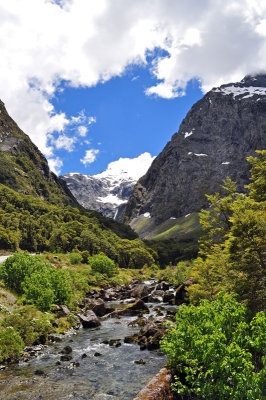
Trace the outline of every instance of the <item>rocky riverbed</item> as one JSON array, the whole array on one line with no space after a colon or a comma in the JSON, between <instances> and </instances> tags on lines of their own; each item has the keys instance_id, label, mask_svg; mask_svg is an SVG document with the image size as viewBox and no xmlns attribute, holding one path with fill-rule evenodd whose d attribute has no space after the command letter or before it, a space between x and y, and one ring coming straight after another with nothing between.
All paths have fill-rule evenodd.
<instances>
[{"instance_id":1,"label":"rocky riverbed","mask_svg":"<svg viewBox=\"0 0 266 400\"><path fill-rule=\"evenodd\" d=\"M173 321L178 297L174 289L166 282L158 283L151 281L143 283L135 282L128 286L90 291L90 296L81 302L76 327L62 337L52 336L53 343L48 346L41 345L26 349L25 356L18 365L10 366L0 372L0 400L6 400L53 400L68 399L113 400L131 400L147 382L165 363L165 356L159 352L159 341L165 330L164 321ZM68 313L68 308L60 307L54 311L58 314Z\"/></svg>"}]
</instances>

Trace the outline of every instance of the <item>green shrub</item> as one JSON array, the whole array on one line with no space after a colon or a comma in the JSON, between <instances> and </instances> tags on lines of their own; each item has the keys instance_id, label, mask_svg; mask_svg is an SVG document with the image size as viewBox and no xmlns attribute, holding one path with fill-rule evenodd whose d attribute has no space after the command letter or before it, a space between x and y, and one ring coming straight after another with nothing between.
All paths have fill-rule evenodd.
<instances>
[{"instance_id":1,"label":"green shrub","mask_svg":"<svg viewBox=\"0 0 266 400\"><path fill-rule=\"evenodd\" d=\"M52 304L68 304L72 298L72 293L68 274L64 271L58 270L51 266L51 264L43 262L41 258L37 256L31 256L28 254L22 253L18 253L7 259L0 270L0 276L8 288L14 290L18 293L23 295L23 301L27 304L32 304L42 311L50 311Z\"/></svg>"},{"instance_id":2,"label":"green shrub","mask_svg":"<svg viewBox=\"0 0 266 400\"><path fill-rule=\"evenodd\" d=\"M26 277L23 283L23 293L24 291L23 300L25 303L32 304L42 311L49 311L55 302L55 294L52 285L50 277L48 273L41 273L37 270L36 272L31 274L31 275Z\"/></svg>"},{"instance_id":3,"label":"green shrub","mask_svg":"<svg viewBox=\"0 0 266 400\"><path fill-rule=\"evenodd\" d=\"M187 279L189 275L191 269L191 265L192 265L190 261L181 261L175 266L169 266L164 270L161 271L159 275L161 279L165 279L175 285L179 285Z\"/></svg>"},{"instance_id":4,"label":"green shrub","mask_svg":"<svg viewBox=\"0 0 266 400\"><path fill-rule=\"evenodd\" d=\"M97 273L104 274L110 277L114 276L115 272L115 264L113 260L106 256L104 255L98 254L88 258L88 261L91 267L91 269L93 273Z\"/></svg>"},{"instance_id":5,"label":"green shrub","mask_svg":"<svg viewBox=\"0 0 266 400\"><path fill-rule=\"evenodd\" d=\"M258 313L249 325L246 321L246 311L244 306L237 302L235 295L227 295L220 293L216 301L202 300L199 306L181 306L178 310L176 316L176 327L170 330L161 342L161 346L168 356L168 364L177 371L173 388L178 394L202 399L233 400L246 400L262 399L263 382L266 377L262 367L264 349L266 337L266 317L262 312Z\"/></svg>"},{"instance_id":6,"label":"green shrub","mask_svg":"<svg viewBox=\"0 0 266 400\"><path fill-rule=\"evenodd\" d=\"M40 336L44 336L47 340L48 336L52 331L51 316L42 313L32 306L24 306L10 314L5 317L1 322L2 327L8 329L11 327L14 332L16 332L26 345L32 345ZM10 346L12 347L12 342L10 342ZM15 334L14 337L18 337ZM20 341L18 338L18 344Z\"/></svg>"},{"instance_id":7,"label":"green shrub","mask_svg":"<svg viewBox=\"0 0 266 400\"><path fill-rule=\"evenodd\" d=\"M8 307L2 304L0 304L0 313L4 314L5 315L10 313L10 311Z\"/></svg>"},{"instance_id":8,"label":"green shrub","mask_svg":"<svg viewBox=\"0 0 266 400\"><path fill-rule=\"evenodd\" d=\"M86 264L90 255L90 252L87 250L85 250L81 252L82 259L82 263Z\"/></svg>"},{"instance_id":9,"label":"green shrub","mask_svg":"<svg viewBox=\"0 0 266 400\"><path fill-rule=\"evenodd\" d=\"M80 264L82 262L83 258L83 256L81 254L77 253L69 253L68 256L71 264L73 265Z\"/></svg>"},{"instance_id":10,"label":"green shrub","mask_svg":"<svg viewBox=\"0 0 266 400\"><path fill-rule=\"evenodd\" d=\"M155 261L152 255L144 248L138 247L140 248L135 248L130 251L130 256L129 267L134 269L135 268L141 268L145 265L150 266L155 263Z\"/></svg>"},{"instance_id":11,"label":"green shrub","mask_svg":"<svg viewBox=\"0 0 266 400\"><path fill-rule=\"evenodd\" d=\"M24 343L18 332L12 327L8 326L7 328L0 328L0 362L10 359L12 361L16 361L21 353L24 347Z\"/></svg>"},{"instance_id":12,"label":"green shrub","mask_svg":"<svg viewBox=\"0 0 266 400\"><path fill-rule=\"evenodd\" d=\"M82 273L78 271L69 271L71 286L73 293L75 293L75 297L80 299L89 292L90 287L89 284L88 280L88 276L86 276Z\"/></svg>"},{"instance_id":13,"label":"green shrub","mask_svg":"<svg viewBox=\"0 0 266 400\"><path fill-rule=\"evenodd\" d=\"M57 304L67 304L71 301L72 295L72 291L70 282L70 278L68 272L63 270L52 269L50 272L50 279L54 294L54 303Z\"/></svg>"},{"instance_id":14,"label":"green shrub","mask_svg":"<svg viewBox=\"0 0 266 400\"><path fill-rule=\"evenodd\" d=\"M8 288L15 291L19 294L23 294L22 284L26 276L30 275L34 271L32 270L38 269L39 266L44 264L39 256L32 256L26 253L15 253L14 255L6 259L4 263L0 266L0 277Z\"/></svg>"}]
</instances>

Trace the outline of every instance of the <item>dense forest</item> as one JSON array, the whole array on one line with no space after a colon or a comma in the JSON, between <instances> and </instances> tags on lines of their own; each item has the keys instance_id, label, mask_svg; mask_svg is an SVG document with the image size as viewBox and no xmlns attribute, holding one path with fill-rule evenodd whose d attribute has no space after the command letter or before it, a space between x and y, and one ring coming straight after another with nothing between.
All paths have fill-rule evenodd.
<instances>
[{"instance_id":1,"label":"dense forest","mask_svg":"<svg viewBox=\"0 0 266 400\"><path fill-rule=\"evenodd\" d=\"M156 252L149 248L141 241L137 239L131 228L107 218L96 212L69 206L59 207L28 195L22 195L3 185L0 185L0 249L25 250L32 252L41 252L45 251L58 252L66 252L77 251L84 252L84 258L102 252L112 259L121 267L139 268L146 264L150 265L154 263L157 256Z\"/></svg>"}]
</instances>

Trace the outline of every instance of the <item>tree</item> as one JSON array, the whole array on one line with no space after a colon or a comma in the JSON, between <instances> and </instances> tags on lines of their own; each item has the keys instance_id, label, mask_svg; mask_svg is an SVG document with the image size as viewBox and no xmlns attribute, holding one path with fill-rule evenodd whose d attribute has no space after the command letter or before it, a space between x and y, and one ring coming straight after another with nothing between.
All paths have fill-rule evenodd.
<instances>
[{"instance_id":1,"label":"tree","mask_svg":"<svg viewBox=\"0 0 266 400\"><path fill-rule=\"evenodd\" d=\"M97 254L88 258L88 261L91 267L92 271L91 272L104 274L110 277L114 276L115 272L115 264L113 260L106 256L101 254Z\"/></svg>"},{"instance_id":2,"label":"tree","mask_svg":"<svg viewBox=\"0 0 266 400\"><path fill-rule=\"evenodd\" d=\"M236 193L234 183L227 178L224 187L228 194L225 198L217 194L211 196L207 196L210 202L210 210L200 212L200 219L204 232L200 245L200 251L191 273L194 283L188 290L191 301L198 302L200 298L214 299L220 290L233 291L237 292L253 313L264 309L266 302L266 279L265 274L266 238L266 203L264 191L266 184L266 151L258 151L258 157L248 157L248 161L252 163L251 174L251 184L247 186L250 194Z\"/></svg>"},{"instance_id":3,"label":"tree","mask_svg":"<svg viewBox=\"0 0 266 400\"><path fill-rule=\"evenodd\" d=\"M166 352L169 366L175 370L173 389L181 396L185 395L193 398L210 400L214 399L221 400L251 400L263 398L263 386L266 376L265 369L263 369L263 354L266 337L266 318L263 312L258 313L248 325L246 318L246 309L237 299L235 295L227 295L221 292L216 301L202 300L199 306L189 305L182 305L178 310L176 316L176 326L168 332L161 342L162 350Z\"/></svg>"}]
</instances>

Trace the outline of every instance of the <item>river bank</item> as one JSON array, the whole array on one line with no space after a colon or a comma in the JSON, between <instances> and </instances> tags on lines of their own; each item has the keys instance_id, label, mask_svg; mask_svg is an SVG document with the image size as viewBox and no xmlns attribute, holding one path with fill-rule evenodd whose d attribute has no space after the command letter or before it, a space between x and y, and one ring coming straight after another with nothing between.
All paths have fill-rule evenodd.
<instances>
[{"instance_id":1,"label":"river bank","mask_svg":"<svg viewBox=\"0 0 266 400\"><path fill-rule=\"evenodd\" d=\"M41 347L33 358L25 358L18 364L0 372L0 400L6 400L25 399L30 400L41 399L45 400L58 399L109 399L124 400L133 398L152 376L156 374L166 361L165 357L158 351L160 337L162 333L163 321L172 319L175 307L171 306L175 299L174 288L165 283L151 281L143 283L135 282L131 285L94 291L89 299L82 300L80 314L86 315L87 311L93 312L90 305L97 300L107 308L115 310L105 316L100 316L100 326L89 329L81 327L77 330L73 330L66 335L62 336L62 341ZM164 297L167 293L172 295L167 304L162 302ZM145 305L144 309L138 309L139 305Z\"/></svg>"}]
</instances>

